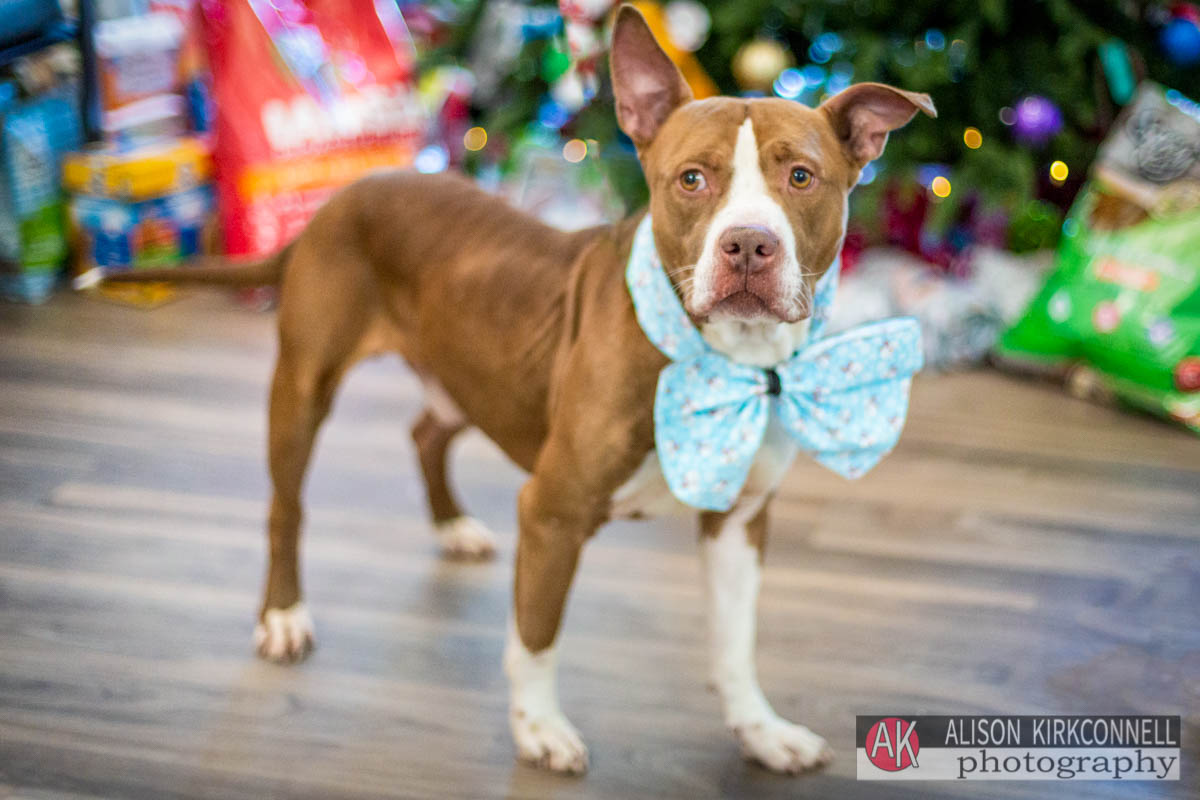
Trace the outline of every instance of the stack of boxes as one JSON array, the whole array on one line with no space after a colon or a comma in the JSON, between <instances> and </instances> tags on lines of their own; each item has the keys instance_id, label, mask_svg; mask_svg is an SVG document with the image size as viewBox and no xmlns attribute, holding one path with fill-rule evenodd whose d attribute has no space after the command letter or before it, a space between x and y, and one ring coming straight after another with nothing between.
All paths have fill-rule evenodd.
<instances>
[{"instance_id":1,"label":"stack of boxes","mask_svg":"<svg viewBox=\"0 0 1200 800\"><path fill-rule=\"evenodd\" d=\"M169 266L197 254L210 251L214 200L210 180L212 167L208 146L196 136L151 140L129 147L103 146L68 155L63 164L63 185L72 195L69 206L77 275L98 267L106 271ZM155 306L173 297L172 290L162 284L111 284L98 290L106 297L141 306Z\"/></svg>"},{"instance_id":2,"label":"stack of boxes","mask_svg":"<svg viewBox=\"0 0 1200 800\"><path fill-rule=\"evenodd\" d=\"M69 206L76 275L98 268L108 271L178 265L188 257L211 250L213 236L208 235L214 206L210 149L202 137L186 134L191 125L180 57L185 48L184 5L101 21L95 32L104 143L67 156L63 163L62 184L71 195ZM172 297L172 290L162 284L107 285L98 290L102 296L142 306L155 306Z\"/></svg>"},{"instance_id":3,"label":"stack of boxes","mask_svg":"<svg viewBox=\"0 0 1200 800\"><path fill-rule=\"evenodd\" d=\"M70 249L76 274L98 267L109 270L172 266L199 252L206 252L215 237L208 235L214 206L210 149L203 136L190 133L207 127L206 87L198 57L200 42L185 24L195 0L108 0L97 5L102 19L90 34L95 48L102 143L84 147L78 90L78 59L74 58L63 86L49 92L22 78L20 83L0 83L0 293L12 300L41 303L53 292ZM171 296L164 285L101 291L105 295L139 305L156 305ZM35 74L52 58L47 50L14 62L14 74ZM56 10L57 0L37 0ZM6 41L0 20L0 46Z\"/></svg>"}]
</instances>

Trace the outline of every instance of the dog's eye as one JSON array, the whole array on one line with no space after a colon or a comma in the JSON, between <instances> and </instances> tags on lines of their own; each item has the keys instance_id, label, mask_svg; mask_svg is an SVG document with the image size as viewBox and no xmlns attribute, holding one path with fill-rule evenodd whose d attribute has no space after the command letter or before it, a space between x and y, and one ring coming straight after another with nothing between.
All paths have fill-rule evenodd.
<instances>
[{"instance_id":1,"label":"dog's eye","mask_svg":"<svg viewBox=\"0 0 1200 800\"><path fill-rule=\"evenodd\" d=\"M679 181L682 188L689 192L695 192L701 190L706 187L706 181L704 175L698 170L690 169L683 172L680 176Z\"/></svg>"},{"instance_id":2,"label":"dog's eye","mask_svg":"<svg viewBox=\"0 0 1200 800\"><path fill-rule=\"evenodd\" d=\"M791 186L797 189L802 189L806 188L812 183L813 177L809 171L803 168L797 167L792 170L790 176L790 182Z\"/></svg>"}]
</instances>

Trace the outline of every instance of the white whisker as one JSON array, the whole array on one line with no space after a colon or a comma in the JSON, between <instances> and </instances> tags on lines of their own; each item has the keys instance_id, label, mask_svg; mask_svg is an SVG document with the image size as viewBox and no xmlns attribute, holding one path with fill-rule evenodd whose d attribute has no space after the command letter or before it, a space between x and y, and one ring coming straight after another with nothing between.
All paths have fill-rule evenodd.
<instances>
[{"instance_id":1,"label":"white whisker","mask_svg":"<svg viewBox=\"0 0 1200 800\"><path fill-rule=\"evenodd\" d=\"M689 270L695 270L696 264L690 264L681 266L673 270L664 270L669 277L674 277L674 276Z\"/></svg>"}]
</instances>

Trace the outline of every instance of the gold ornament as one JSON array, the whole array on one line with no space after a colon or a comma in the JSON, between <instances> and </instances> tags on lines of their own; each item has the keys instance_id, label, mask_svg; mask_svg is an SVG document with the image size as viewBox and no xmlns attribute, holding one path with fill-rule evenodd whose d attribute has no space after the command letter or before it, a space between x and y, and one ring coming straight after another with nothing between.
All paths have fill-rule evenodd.
<instances>
[{"instance_id":1,"label":"gold ornament","mask_svg":"<svg viewBox=\"0 0 1200 800\"><path fill-rule=\"evenodd\" d=\"M779 43L771 39L759 38L745 43L735 55L732 64L732 70L735 78L743 90L769 92L779 73L793 64L792 54Z\"/></svg>"}]
</instances>

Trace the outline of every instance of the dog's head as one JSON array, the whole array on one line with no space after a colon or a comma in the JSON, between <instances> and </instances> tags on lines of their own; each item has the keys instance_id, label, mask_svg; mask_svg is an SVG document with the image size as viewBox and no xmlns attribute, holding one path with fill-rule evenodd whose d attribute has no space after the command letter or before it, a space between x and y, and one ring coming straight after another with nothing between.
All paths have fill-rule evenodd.
<instances>
[{"instance_id":1,"label":"dog's head","mask_svg":"<svg viewBox=\"0 0 1200 800\"><path fill-rule=\"evenodd\" d=\"M833 263L844 238L848 196L863 166L881 154L889 132L907 123L919 111L937 115L929 96L871 83L853 85L814 109L797 102L774 98L750 99L723 97L695 101L680 72L659 47L641 14L628 5L620 9L613 32L611 67L618 122L637 148L650 191L650 207L658 252L689 313L701 323L725 320L795 323L812 314L813 286Z\"/></svg>"}]
</instances>

